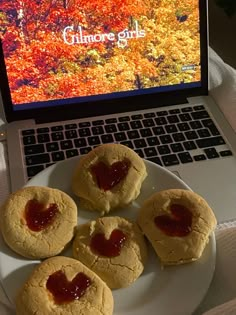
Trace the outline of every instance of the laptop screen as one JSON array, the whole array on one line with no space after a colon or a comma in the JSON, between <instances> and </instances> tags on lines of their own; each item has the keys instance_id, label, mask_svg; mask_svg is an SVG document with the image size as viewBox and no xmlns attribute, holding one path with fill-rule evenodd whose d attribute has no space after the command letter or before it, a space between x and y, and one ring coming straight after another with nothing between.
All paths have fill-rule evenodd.
<instances>
[{"instance_id":1,"label":"laptop screen","mask_svg":"<svg viewBox=\"0 0 236 315\"><path fill-rule=\"evenodd\" d=\"M101 101L122 100L126 98L169 93L202 87L202 72L200 36L200 12L198 0L187 1L179 0L172 1L166 0L139 0L105 1L63 0L59 1L47 0L14 0L0 3L2 51L8 85L8 104L14 112L71 105L82 108L90 103ZM5 83L2 92L4 98L6 88Z\"/></svg>"}]
</instances>

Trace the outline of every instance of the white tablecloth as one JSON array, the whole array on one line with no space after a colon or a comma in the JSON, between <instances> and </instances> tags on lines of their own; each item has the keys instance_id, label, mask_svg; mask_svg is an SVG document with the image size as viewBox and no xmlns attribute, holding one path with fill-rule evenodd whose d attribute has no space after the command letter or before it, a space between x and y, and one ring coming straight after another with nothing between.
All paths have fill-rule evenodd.
<instances>
[{"instance_id":1,"label":"white tablecloth","mask_svg":"<svg viewBox=\"0 0 236 315\"><path fill-rule=\"evenodd\" d=\"M236 315L236 283L235 279L236 259L236 222L228 222L217 227L216 234L217 247L216 268L212 283L205 298L195 314L198 315ZM220 105L222 111L236 132L236 70L225 64L221 58L211 49L209 51L209 79L210 93L215 100ZM5 142L0 142L0 206L9 193L9 177L8 172L6 146ZM6 306L10 305L8 300L0 286L0 315L12 315L15 313ZM0 134L4 127L4 122L2 118L2 110L0 107Z\"/></svg>"}]
</instances>

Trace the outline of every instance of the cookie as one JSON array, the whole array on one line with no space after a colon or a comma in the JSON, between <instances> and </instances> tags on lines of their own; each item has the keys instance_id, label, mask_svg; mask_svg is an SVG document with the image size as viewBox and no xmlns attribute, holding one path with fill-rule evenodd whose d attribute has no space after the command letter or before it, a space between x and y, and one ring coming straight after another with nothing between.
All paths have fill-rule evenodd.
<instances>
[{"instance_id":1,"label":"cookie","mask_svg":"<svg viewBox=\"0 0 236 315\"><path fill-rule=\"evenodd\" d=\"M65 193L57 189L46 187L34 186L21 189L10 195L1 208L0 224L3 237L5 241L13 251L25 257L37 259L49 257L59 254L71 240L74 235L75 229L77 225L77 207L72 198Z\"/></svg>"},{"instance_id":2,"label":"cookie","mask_svg":"<svg viewBox=\"0 0 236 315\"><path fill-rule=\"evenodd\" d=\"M173 189L154 193L150 198L143 203L138 215L137 221L142 230L150 242L163 265L175 265L182 264L194 261L200 258L212 232L216 226L217 221L212 210L206 201L199 195L189 190Z\"/></svg>"},{"instance_id":3,"label":"cookie","mask_svg":"<svg viewBox=\"0 0 236 315\"><path fill-rule=\"evenodd\" d=\"M79 161L72 180L72 189L75 194L80 197L80 207L91 210L96 210L104 214L115 208L123 207L129 204L138 197L143 181L147 175L145 163L132 149L120 144L105 144L97 147L81 158Z\"/></svg>"},{"instance_id":4,"label":"cookie","mask_svg":"<svg viewBox=\"0 0 236 315\"><path fill-rule=\"evenodd\" d=\"M137 224L126 219L117 216L115 217L105 217L99 218L95 221L91 221L80 226L78 228L73 244L73 257L79 260L103 279L110 288L120 288L127 287L133 283L142 273L147 259L147 251L146 242L142 233Z\"/></svg>"},{"instance_id":5,"label":"cookie","mask_svg":"<svg viewBox=\"0 0 236 315\"><path fill-rule=\"evenodd\" d=\"M94 315L112 315L113 311L113 298L111 290L108 287L97 275L77 260L68 257L58 256L47 259L36 267L17 295L16 302L16 315L52 314L63 315L75 315L79 314Z\"/></svg>"}]
</instances>

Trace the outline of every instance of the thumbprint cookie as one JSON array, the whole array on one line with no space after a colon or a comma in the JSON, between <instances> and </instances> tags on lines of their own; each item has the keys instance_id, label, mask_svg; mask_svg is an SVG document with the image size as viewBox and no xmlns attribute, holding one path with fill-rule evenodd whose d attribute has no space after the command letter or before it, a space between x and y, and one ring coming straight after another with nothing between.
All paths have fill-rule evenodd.
<instances>
[{"instance_id":1,"label":"thumbprint cookie","mask_svg":"<svg viewBox=\"0 0 236 315\"><path fill-rule=\"evenodd\" d=\"M37 259L49 257L59 254L71 240L73 238L77 224L77 206L71 197L65 193L57 189L53 189L48 187L33 186L23 188L10 195L2 206L0 210L1 215L0 220L0 224L3 237L5 241L12 250L25 257Z\"/></svg>"},{"instance_id":2,"label":"thumbprint cookie","mask_svg":"<svg viewBox=\"0 0 236 315\"><path fill-rule=\"evenodd\" d=\"M112 315L114 302L111 290L97 275L77 260L68 257L58 256L49 258L45 260L35 268L28 279L21 288L16 299L16 315L52 314L65 315L75 315L79 314L94 315Z\"/></svg>"},{"instance_id":3,"label":"thumbprint cookie","mask_svg":"<svg viewBox=\"0 0 236 315\"><path fill-rule=\"evenodd\" d=\"M91 221L79 226L73 243L73 257L79 260L104 280L110 288L118 288L127 287L133 283L142 273L147 259L147 251L146 242L140 229L136 223L120 217L103 217L99 218L95 221Z\"/></svg>"},{"instance_id":4,"label":"thumbprint cookie","mask_svg":"<svg viewBox=\"0 0 236 315\"><path fill-rule=\"evenodd\" d=\"M215 228L217 222L214 213L206 201L200 196L193 191L178 189L170 189L155 193L143 203L138 215L137 221L141 229L151 243L158 257L163 265L175 265L182 264L194 261L200 258L206 245L209 241L209 237Z\"/></svg>"},{"instance_id":5,"label":"thumbprint cookie","mask_svg":"<svg viewBox=\"0 0 236 315\"><path fill-rule=\"evenodd\" d=\"M85 209L96 210L104 214L115 208L120 208L130 203L138 197L143 181L147 175L146 168L144 161L140 158L138 154L131 149L121 144L105 144L97 147L84 156L80 159L74 173L72 181L72 190L80 199L80 206Z\"/></svg>"}]
</instances>

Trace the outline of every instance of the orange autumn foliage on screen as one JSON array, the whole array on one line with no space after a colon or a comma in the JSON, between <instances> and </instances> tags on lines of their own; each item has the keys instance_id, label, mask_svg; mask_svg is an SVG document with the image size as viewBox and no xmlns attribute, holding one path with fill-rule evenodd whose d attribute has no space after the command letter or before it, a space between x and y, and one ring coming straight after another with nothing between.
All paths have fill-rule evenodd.
<instances>
[{"instance_id":1,"label":"orange autumn foliage on screen","mask_svg":"<svg viewBox=\"0 0 236 315\"><path fill-rule=\"evenodd\" d=\"M9 77L9 81L13 103L18 104L24 102L41 101L124 91L142 89L186 82L195 82L200 79L199 32L198 0L108 0L104 1L70 0L12 0L10 1L0 1L0 29ZM88 37L89 43L80 43L80 32ZM192 65L190 69L182 69L187 65ZM67 27L68 33L62 33ZM119 32L123 37L119 41Z\"/></svg>"}]
</instances>

